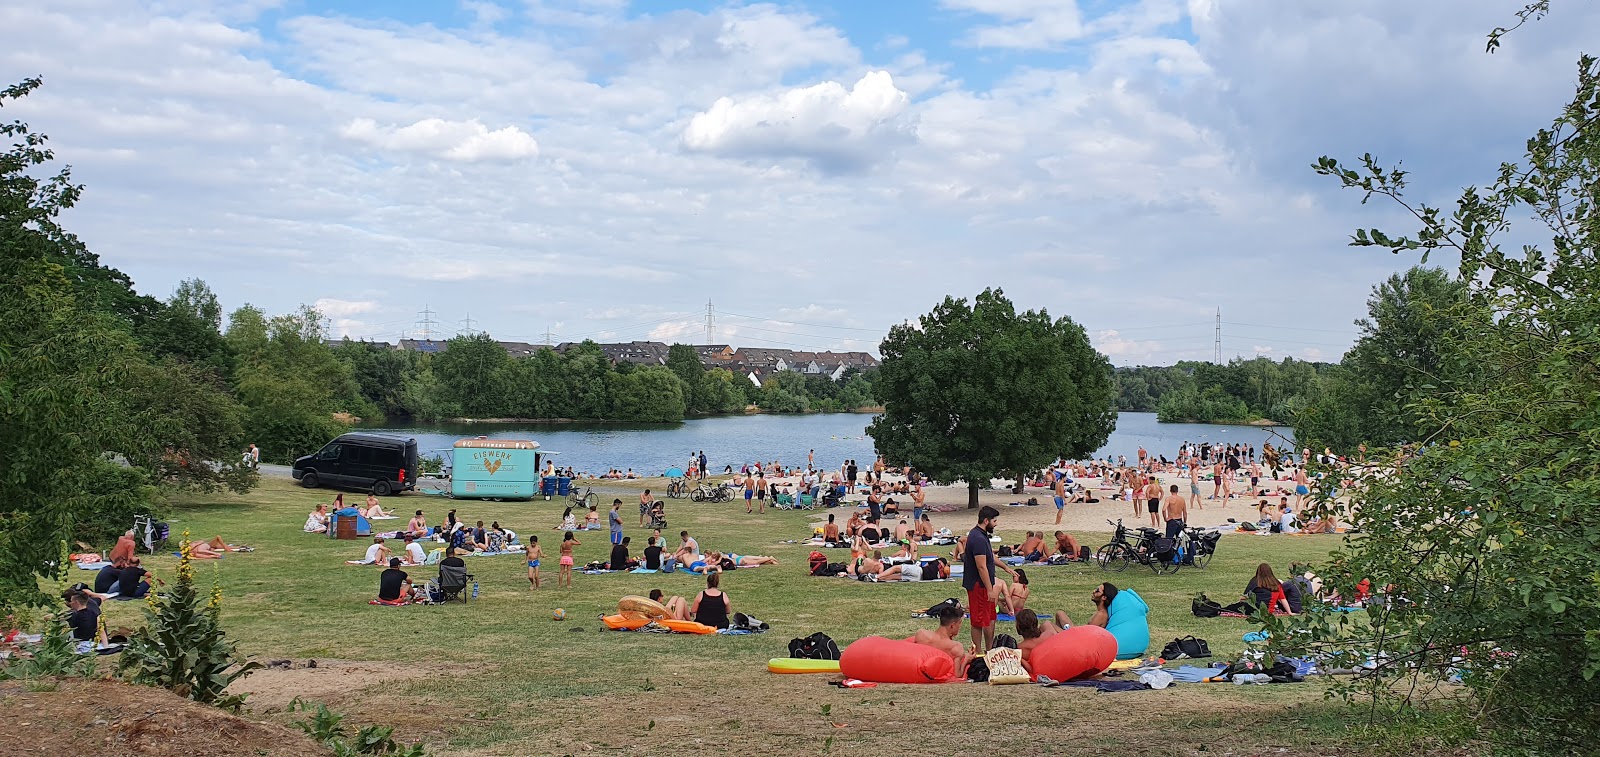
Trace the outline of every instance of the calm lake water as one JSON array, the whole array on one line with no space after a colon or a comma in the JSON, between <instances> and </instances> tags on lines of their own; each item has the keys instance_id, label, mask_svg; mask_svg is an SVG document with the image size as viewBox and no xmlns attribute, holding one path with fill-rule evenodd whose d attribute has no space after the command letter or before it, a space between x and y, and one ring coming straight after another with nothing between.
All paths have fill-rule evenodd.
<instances>
[{"instance_id":1,"label":"calm lake water","mask_svg":"<svg viewBox=\"0 0 1600 757\"><path fill-rule=\"evenodd\" d=\"M818 467L833 468L849 457L865 465L875 457L872 439L864 432L873 415L844 413L838 414L732 416L690 420L675 424L479 424L457 423L392 425L384 423L365 424L360 430L417 438L423 455L445 454L457 439L482 435L494 438L537 440L543 450L558 452L557 463L597 474L613 467L633 470L644 475L658 475L671 466L685 466L690 454L704 449L713 472L731 464L736 471L743 463L777 460L785 465L804 464L808 450L815 450ZM1095 457L1125 455L1132 460L1141 444L1153 454L1172 456L1183 441L1222 443L1282 444L1269 430L1256 427L1158 423L1154 413L1120 413L1116 430ZM1278 432L1292 439L1292 429L1276 428Z\"/></svg>"}]
</instances>

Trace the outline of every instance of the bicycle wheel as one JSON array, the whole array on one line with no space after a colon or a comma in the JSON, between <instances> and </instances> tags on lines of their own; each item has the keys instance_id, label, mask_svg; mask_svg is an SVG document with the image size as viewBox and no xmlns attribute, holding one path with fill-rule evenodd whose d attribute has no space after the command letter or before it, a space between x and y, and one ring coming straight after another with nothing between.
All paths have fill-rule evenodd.
<instances>
[{"instance_id":1,"label":"bicycle wheel","mask_svg":"<svg viewBox=\"0 0 1600 757\"><path fill-rule=\"evenodd\" d=\"M699 503L700 502L704 502L706 498L706 493L701 489L697 488L690 493L690 497L691 501Z\"/></svg>"},{"instance_id":2,"label":"bicycle wheel","mask_svg":"<svg viewBox=\"0 0 1600 757\"><path fill-rule=\"evenodd\" d=\"M1132 551L1126 545L1118 543L1113 543L1102 546L1097 552L1095 558L1101 569L1105 571L1122 572L1127 568L1129 562L1132 558Z\"/></svg>"},{"instance_id":3,"label":"bicycle wheel","mask_svg":"<svg viewBox=\"0 0 1600 757\"><path fill-rule=\"evenodd\" d=\"M1162 556L1153 555L1149 556L1149 565L1154 573L1158 575L1169 575L1177 572L1182 566L1175 560L1176 552Z\"/></svg>"},{"instance_id":4,"label":"bicycle wheel","mask_svg":"<svg viewBox=\"0 0 1600 757\"><path fill-rule=\"evenodd\" d=\"M582 498L581 503L585 508L597 506L599 500L598 495L592 492L588 492Z\"/></svg>"},{"instance_id":5,"label":"bicycle wheel","mask_svg":"<svg viewBox=\"0 0 1600 757\"><path fill-rule=\"evenodd\" d=\"M1211 561L1214 553L1207 550L1202 550L1194 553L1192 566L1197 569L1205 569L1206 565Z\"/></svg>"}]
</instances>

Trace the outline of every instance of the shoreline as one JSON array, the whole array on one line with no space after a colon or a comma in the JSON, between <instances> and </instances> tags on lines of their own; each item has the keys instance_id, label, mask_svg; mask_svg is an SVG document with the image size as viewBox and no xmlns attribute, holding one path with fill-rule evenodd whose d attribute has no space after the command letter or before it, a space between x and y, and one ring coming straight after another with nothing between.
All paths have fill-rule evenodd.
<instances>
[{"instance_id":1,"label":"shoreline","mask_svg":"<svg viewBox=\"0 0 1600 757\"><path fill-rule=\"evenodd\" d=\"M416 421L412 419L402 419L409 422L418 423L495 424L499 425L522 424L547 424L552 425L575 424L619 424L665 426L676 424L691 420L738 417L752 415L795 415L877 414L883 412L883 406L872 406L855 409L828 412L818 411L809 411L798 413L773 413L761 410L752 406L740 412L695 416L688 416L678 421L656 422L612 419L552 418L472 418L458 417L441 419L434 421ZM384 423L403 420L398 418L384 418Z\"/></svg>"}]
</instances>

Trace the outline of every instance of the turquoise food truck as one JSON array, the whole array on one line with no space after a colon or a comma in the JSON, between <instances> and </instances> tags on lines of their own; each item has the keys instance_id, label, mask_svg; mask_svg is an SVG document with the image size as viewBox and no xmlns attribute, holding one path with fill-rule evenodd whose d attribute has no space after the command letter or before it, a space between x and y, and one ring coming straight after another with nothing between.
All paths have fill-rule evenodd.
<instances>
[{"instance_id":1,"label":"turquoise food truck","mask_svg":"<svg viewBox=\"0 0 1600 757\"><path fill-rule=\"evenodd\" d=\"M541 455L537 441L475 438L455 441L452 452L451 496L455 498L500 499L531 499L539 492Z\"/></svg>"}]
</instances>

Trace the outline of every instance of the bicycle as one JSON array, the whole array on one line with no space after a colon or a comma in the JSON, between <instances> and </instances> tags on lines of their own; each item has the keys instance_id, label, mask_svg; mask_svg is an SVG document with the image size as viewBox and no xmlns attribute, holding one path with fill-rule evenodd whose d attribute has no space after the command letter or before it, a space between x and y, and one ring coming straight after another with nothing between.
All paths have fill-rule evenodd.
<instances>
[{"instance_id":1,"label":"bicycle","mask_svg":"<svg viewBox=\"0 0 1600 757\"><path fill-rule=\"evenodd\" d=\"M724 483L718 484L702 483L690 493L690 499L695 502L723 502L730 501L733 497L733 489Z\"/></svg>"},{"instance_id":2,"label":"bicycle","mask_svg":"<svg viewBox=\"0 0 1600 757\"><path fill-rule=\"evenodd\" d=\"M1119 518L1116 522L1106 521L1115 528L1111 542L1101 547L1094 557L1103 571L1123 572L1131 563L1136 563L1150 567L1157 575L1166 575L1177 572L1181 568L1180 553L1176 540L1166 539L1161 533L1150 527L1140 527L1135 541L1129 541L1128 530Z\"/></svg>"},{"instance_id":3,"label":"bicycle","mask_svg":"<svg viewBox=\"0 0 1600 757\"><path fill-rule=\"evenodd\" d=\"M689 495L687 479L682 478L675 478L670 481L666 490L666 497L674 499L682 498Z\"/></svg>"},{"instance_id":4,"label":"bicycle","mask_svg":"<svg viewBox=\"0 0 1600 757\"><path fill-rule=\"evenodd\" d=\"M569 503L575 508L582 508L586 509L598 505L598 496L592 491L592 487L586 487L581 490L575 487L569 492Z\"/></svg>"},{"instance_id":5,"label":"bicycle","mask_svg":"<svg viewBox=\"0 0 1600 757\"><path fill-rule=\"evenodd\" d=\"M1193 528L1186 528L1182 535L1183 539L1181 550L1183 555L1182 563L1198 569L1204 569L1214 556L1221 534L1217 532L1206 532Z\"/></svg>"}]
</instances>

